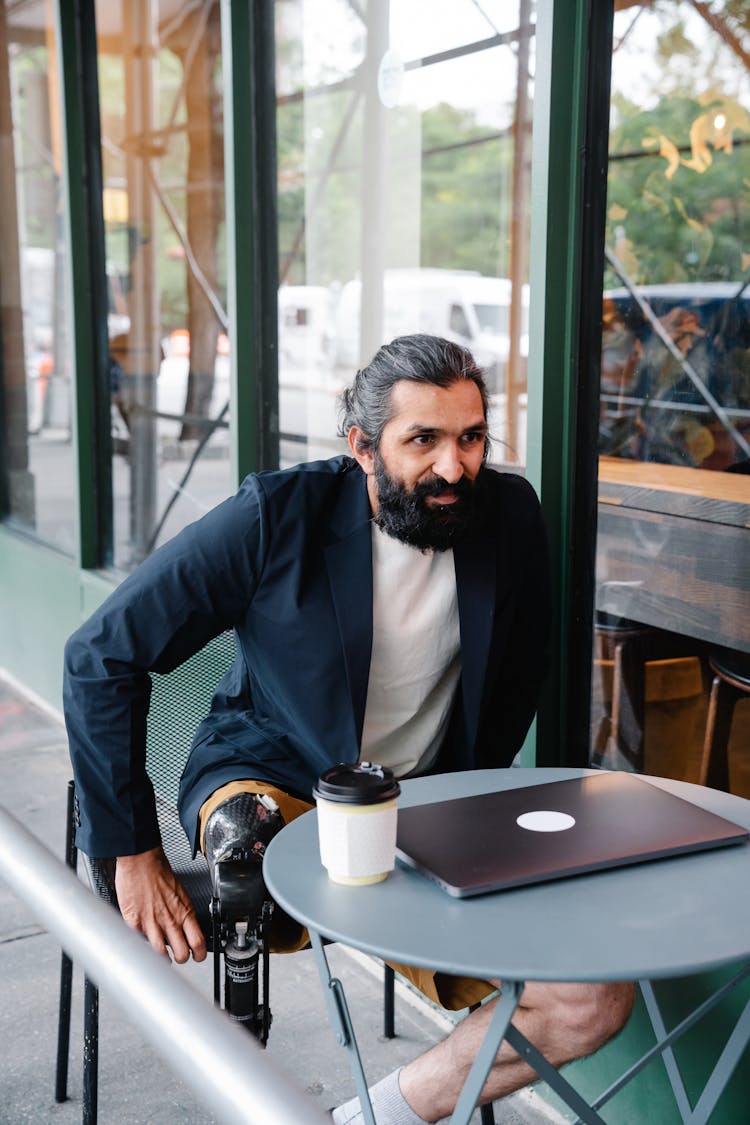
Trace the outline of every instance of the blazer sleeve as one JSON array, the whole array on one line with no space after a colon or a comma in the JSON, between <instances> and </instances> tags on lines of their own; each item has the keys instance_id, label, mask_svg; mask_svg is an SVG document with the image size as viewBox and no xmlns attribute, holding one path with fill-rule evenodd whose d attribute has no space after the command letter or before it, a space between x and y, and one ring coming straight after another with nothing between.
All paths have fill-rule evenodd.
<instances>
[{"instance_id":1,"label":"blazer sleeve","mask_svg":"<svg viewBox=\"0 0 750 1125\"><path fill-rule=\"evenodd\" d=\"M63 703L77 793L77 844L86 854L101 857L135 854L160 844L153 788L146 773L146 723L151 687L149 671L169 672L198 651L212 638L242 619L263 568L268 535L264 496L255 477L247 477L237 494L185 529L142 563L67 641L64 662Z\"/></svg>"}]
</instances>

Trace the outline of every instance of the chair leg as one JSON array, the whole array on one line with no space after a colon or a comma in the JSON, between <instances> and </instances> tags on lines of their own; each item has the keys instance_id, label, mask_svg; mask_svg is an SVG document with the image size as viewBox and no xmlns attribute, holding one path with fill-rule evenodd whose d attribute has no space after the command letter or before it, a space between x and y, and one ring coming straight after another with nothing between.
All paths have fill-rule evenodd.
<instances>
[{"instance_id":1,"label":"chair leg","mask_svg":"<svg viewBox=\"0 0 750 1125\"><path fill-rule=\"evenodd\" d=\"M394 1008L395 978L395 972L393 968L386 964L384 968L383 1016L383 1035L385 1039L392 1039L396 1037L395 1029Z\"/></svg>"},{"instance_id":2,"label":"chair leg","mask_svg":"<svg viewBox=\"0 0 750 1125\"><path fill-rule=\"evenodd\" d=\"M593 739L590 758L592 766L597 768L603 766L606 758L606 753L607 747L612 736L612 728L611 717L606 715L601 718L598 726L596 734Z\"/></svg>"},{"instance_id":3,"label":"chair leg","mask_svg":"<svg viewBox=\"0 0 750 1125\"><path fill-rule=\"evenodd\" d=\"M84 1034L82 1120L83 1125L97 1125L98 1105L98 1039L99 995L97 986L86 977L84 991Z\"/></svg>"},{"instance_id":4,"label":"chair leg","mask_svg":"<svg viewBox=\"0 0 750 1125\"><path fill-rule=\"evenodd\" d=\"M220 925L220 905L218 899L212 897L210 905L213 969L213 986L214 1002L217 1007L221 1007L221 948Z\"/></svg>"},{"instance_id":5,"label":"chair leg","mask_svg":"<svg viewBox=\"0 0 750 1125\"><path fill-rule=\"evenodd\" d=\"M64 951L61 958L57 1053L55 1088L55 1100L59 1103L67 1100L67 1091L71 1014L73 962Z\"/></svg>"},{"instance_id":6,"label":"chair leg","mask_svg":"<svg viewBox=\"0 0 750 1125\"><path fill-rule=\"evenodd\" d=\"M642 771L644 760L645 694L645 656L643 646L633 640L618 643L615 648L612 711L612 729L617 748L636 771Z\"/></svg>"},{"instance_id":7,"label":"chair leg","mask_svg":"<svg viewBox=\"0 0 750 1125\"><path fill-rule=\"evenodd\" d=\"M63 951L61 959L56 1072L55 1083L55 1101L60 1102L67 1100L67 1089L69 1058L73 964L71 958ZM67 813L65 847L65 864L75 871L77 867L77 850L75 844L75 828L74 805L75 795L74 782L70 781L67 788Z\"/></svg>"},{"instance_id":8,"label":"chair leg","mask_svg":"<svg viewBox=\"0 0 750 1125\"><path fill-rule=\"evenodd\" d=\"M730 790L728 747L734 708L742 693L717 675L713 679L710 697L699 783L726 792Z\"/></svg>"}]
</instances>

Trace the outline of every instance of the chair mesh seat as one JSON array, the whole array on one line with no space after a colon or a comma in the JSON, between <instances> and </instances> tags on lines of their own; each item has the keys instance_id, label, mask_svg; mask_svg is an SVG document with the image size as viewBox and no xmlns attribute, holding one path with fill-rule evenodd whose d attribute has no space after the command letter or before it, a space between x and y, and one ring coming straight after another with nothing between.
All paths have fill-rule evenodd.
<instances>
[{"instance_id":1,"label":"chair mesh seat","mask_svg":"<svg viewBox=\"0 0 750 1125\"><path fill-rule=\"evenodd\" d=\"M152 691L147 726L147 771L154 787L158 820L163 848L171 867L189 895L211 951L210 903L212 894L210 873L204 857L200 854L193 858L191 845L179 820L176 805L180 778L189 754L195 730L208 713L216 685L232 663L235 653L234 633L226 632L210 641L200 652L169 674L152 674ZM114 879L114 861L84 856L90 884L96 896L117 907Z\"/></svg>"},{"instance_id":2,"label":"chair mesh seat","mask_svg":"<svg viewBox=\"0 0 750 1125\"><path fill-rule=\"evenodd\" d=\"M234 632L225 632L209 641L206 646L180 666L166 674L151 673L152 690L147 723L147 771L158 796L176 805L180 778L189 755L193 738L198 725L208 715L213 694L219 681L232 664L236 650Z\"/></svg>"},{"instance_id":3,"label":"chair mesh seat","mask_svg":"<svg viewBox=\"0 0 750 1125\"><path fill-rule=\"evenodd\" d=\"M212 696L220 679L230 667L236 652L234 632L225 632L215 638L186 662L168 674L152 674L152 689L147 725L147 771L155 789L157 812L163 847L172 868L192 900L199 921L210 944L211 934L209 907L212 891L209 869L202 855L193 858L192 849L177 815L176 805L180 778L187 760L196 728L209 712Z\"/></svg>"}]
</instances>

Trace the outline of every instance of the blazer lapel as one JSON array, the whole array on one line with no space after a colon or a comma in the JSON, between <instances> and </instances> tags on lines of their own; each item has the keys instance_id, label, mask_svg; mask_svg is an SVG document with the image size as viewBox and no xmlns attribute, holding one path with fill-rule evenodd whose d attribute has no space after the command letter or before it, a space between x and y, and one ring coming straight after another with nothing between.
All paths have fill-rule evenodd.
<instances>
[{"instance_id":1,"label":"blazer lapel","mask_svg":"<svg viewBox=\"0 0 750 1125\"><path fill-rule=\"evenodd\" d=\"M364 474L357 467L344 478L343 486L329 525L329 541L324 551L332 596L345 660L357 742L360 747L367 694L372 643L372 582L371 515Z\"/></svg>"},{"instance_id":2,"label":"blazer lapel","mask_svg":"<svg viewBox=\"0 0 750 1125\"><path fill-rule=\"evenodd\" d=\"M493 630L497 589L497 540L493 537L467 539L457 544L454 550L461 645L462 672L461 681L467 740L469 749L473 747L477 733Z\"/></svg>"}]
</instances>

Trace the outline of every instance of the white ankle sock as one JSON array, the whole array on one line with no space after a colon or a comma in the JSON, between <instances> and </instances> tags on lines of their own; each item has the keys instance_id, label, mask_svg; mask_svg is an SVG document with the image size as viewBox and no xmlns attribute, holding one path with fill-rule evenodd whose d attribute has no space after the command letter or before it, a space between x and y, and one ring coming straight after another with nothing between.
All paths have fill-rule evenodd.
<instances>
[{"instance_id":1,"label":"white ankle sock","mask_svg":"<svg viewBox=\"0 0 750 1125\"><path fill-rule=\"evenodd\" d=\"M393 1072L369 1089L370 1096L377 1125L426 1125L423 1119L412 1110L401 1093L399 1082L400 1069ZM333 1122L337 1125L364 1125L365 1119L361 1110L359 1098L355 1097L333 1111Z\"/></svg>"}]
</instances>

